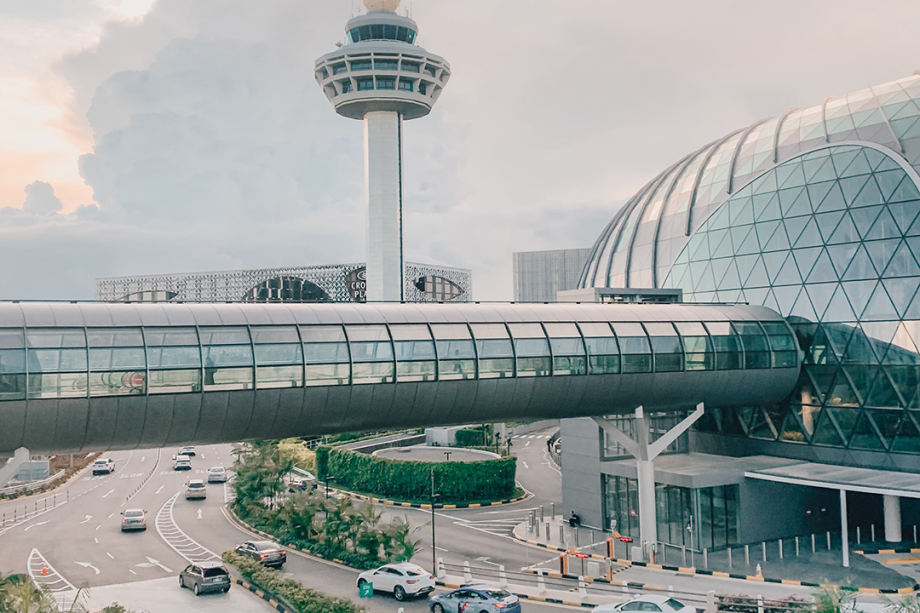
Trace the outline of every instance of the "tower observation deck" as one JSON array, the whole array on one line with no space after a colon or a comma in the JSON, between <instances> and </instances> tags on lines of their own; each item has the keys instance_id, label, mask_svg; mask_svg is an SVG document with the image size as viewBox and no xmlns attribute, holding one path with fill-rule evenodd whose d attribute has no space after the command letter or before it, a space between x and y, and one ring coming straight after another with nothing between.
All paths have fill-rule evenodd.
<instances>
[{"instance_id":1,"label":"tower observation deck","mask_svg":"<svg viewBox=\"0 0 920 613\"><path fill-rule=\"evenodd\" d=\"M450 66L444 59L428 52L416 44L418 25L410 18L396 13L400 0L363 0L368 12L348 20L346 28L346 42L338 50L317 59L314 76L337 113L347 118L363 120L365 129L365 189L367 208L366 296L368 301L401 301L404 297L403 182L402 148L403 144L403 120L420 118L429 114L450 77Z\"/></svg>"}]
</instances>

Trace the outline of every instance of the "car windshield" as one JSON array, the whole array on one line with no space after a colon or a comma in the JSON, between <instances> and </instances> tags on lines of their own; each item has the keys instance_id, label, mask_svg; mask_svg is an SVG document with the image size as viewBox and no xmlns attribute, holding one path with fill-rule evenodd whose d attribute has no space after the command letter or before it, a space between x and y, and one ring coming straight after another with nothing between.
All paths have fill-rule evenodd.
<instances>
[{"instance_id":1,"label":"car windshield","mask_svg":"<svg viewBox=\"0 0 920 613\"><path fill-rule=\"evenodd\" d=\"M225 568L221 567L216 567L212 568L203 568L203 576L207 578L212 577L224 576L229 574Z\"/></svg>"},{"instance_id":2,"label":"car windshield","mask_svg":"<svg viewBox=\"0 0 920 613\"><path fill-rule=\"evenodd\" d=\"M510 593L504 590L488 590L484 592L488 597L497 600L503 600L511 595Z\"/></svg>"},{"instance_id":3,"label":"car windshield","mask_svg":"<svg viewBox=\"0 0 920 613\"><path fill-rule=\"evenodd\" d=\"M95 464L99 465L103 465L107 464L107 461L105 460L97 460L96 459Z\"/></svg>"},{"instance_id":4,"label":"car windshield","mask_svg":"<svg viewBox=\"0 0 920 613\"><path fill-rule=\"evenodd\" d=\"M276 549L279 547L271 542L257 542L253 545L257 548L255 549L262 551Z\"/></svg>"},{"instance_id":5,"label":"car windshield","mask_svg":"<svg viewBox=\"0 0 920 613\"><path fill-rule=\"evenodd\" d=\"M211 467L210 472L215 473L220 473L224 472L224 469L222 468L212 468Z\"/></svg>"},{"instance_id":6,"label":"car windshield","mask_svg":"<svg viewBox=\"0 0 920 613\"><path fill-rule=\"evenodd\" d=\"M203 488L205 487L203 483L198 482L198 483L192 482L194 483L189 483L188 486L191 489L199 488Z\"/></svg>"},{"instance_id":7,"label":"car windshield","mask_svg":"<svg viewBox=\"0 0 920 613\"><path fill-rule=\"evenodd\" d=\"M127 518L136 518L143 517L144 514L143 511L132 511L130 510L125 512L124 516Z\"/></svg>"},{"instance_id":8,"label":"car windshield","mask_svg":"<svg viewBox=\"0 0 920 613\"><path fill-rule=\"evenodd\" d=\"M427 574L427 571L419 567L413 567L415 568L411 568L407 569L407 573L412 576L419 576Z\"/></svg>"},{"instance_id":9,"label":"car windshield","mask_svg":"<svg viewBox=\"0 0 920 613\"><path fill-rule=\"evenodd\" d=\"M686 605L679 601L672 598L667 600L664 604L670 608L676 611L683 609Z\"/></svg>"}]
</instances>

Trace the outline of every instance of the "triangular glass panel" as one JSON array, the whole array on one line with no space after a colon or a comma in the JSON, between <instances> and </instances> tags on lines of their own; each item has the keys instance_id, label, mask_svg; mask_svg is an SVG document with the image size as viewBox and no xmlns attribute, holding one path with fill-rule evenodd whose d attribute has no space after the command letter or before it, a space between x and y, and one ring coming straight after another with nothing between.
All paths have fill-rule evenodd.
<instances>
[{"instance_id":1,"label":"triangular glass panel","mask_svg":"<svg viewBox=\"0 0 920 613\"><path fill-rule=\"evenodd\" d=\"M753 226L747 226L752 229L736 252L738 255L751 254L755 254L760 253L760 245L757 239L757 233L753 230Z\"/></svg>"},{"instance_id":2,"label":"triangular glass panel","mask_svg":"<svg viewBox=\"0 0 920 613\"><path fill-rule=\"evenodd\" d=\"M860 246L858 243L850 243L848 244L828 246L828 252L833 263L834 269L839 277L842 278L847 269L850 265Z\"/></svg>"},{"instance_id":3,"label":"triangular glass panel","mask_svg":"<svg viewBox=\"0 0 920 613\"><path fill-rule=\"evenodd\" d=\"M903 178L906 176L902 169L888 171L875 173L875 177L881 193L883 200L887 202L898 186Z\"/></svg>"},{"instance_id":4,"label":"triangular glass panel","mask_svg":"<svg viewBox=\"0 0 920 613\"><path fill-rule=\"evenodd\" d=\"M836 178L836 174L831 163L829 158L822 158L824 159L807 160L803 162L803 168L807 183L815 183L823 181L832 180Z\"/></svg>"},{"instance_id":5,"label":"triangular glass panel","mask_svg":"<svg viewBox=\"0 0 920 613\"><path fill-rule=\"evenodd\" d=\"M816 313L818 319L822 318L832 297L837 285L833 283L823 283L821 284L810 284L805 287Z\"/></svg>"},{"instance_id":6,"label":"triangular glass panel","mask_svg":"<svg viewBox=\"0 0 920 613\"><path fill-rule=\"evenodd\" d=\"M832 157L836 172L838 176L842 176L847 167L849 166L856 157L859 152L859 149L848 147L841 147L833 149Z\"/></svg>"},{"instance_id":7,"label":"triangular glass panel","mask_svg":"<svg viewBox=\"0 0 920 613\"><path fill-rule=\"evenodd\" d=\"M812 183L806 187L812 207L816 209L823 201L831 189L836 185L836 181L826 181L828 182Z\"/></svg>"},{"instance_id":8,"label":"triangular glass panel","mask_svg":"<svg viewBox=\"0 0 920 613\"><path fill-rule=\"evenodd\" d=\"M904 414L899 435L892 446L892 451L915 453L920 453L920 429L909 412Z\"/></svg>"},{"instance_id":9,"label":"triangular glass panel","mask_svg":"<svg viewBox=\"0 0 920 613\"><path fill-rule=\"evenodd\" d=\"M823 402L827 402L829 397L833 390L833 383L838 370L834 364L834 358L831 351L829 350L825 352L827 365L820 365L806 368L813 381L817 391Z\"/></svg>"},{"instance_id":10,"label":"triangular glass panel","mask_svg":"<svg viewBox=\"0 0 920 613\"><path fill-rule=\"evenodd\" d=\"M888 200L888 202L899 202L920 199L920 192L910 177L905 177L895 191Z\"/></svg>"},{"instance_id":11,"label":"triangular glass panel","mask_svg":"<svg viewBox=\"0 0 920 613\"><path fill-rule=\"evenodd\" d=\"M886 448L874 427L874 425L864 412L860 412L851 434L849 447L857 449L882 450Z\"/></svg>"},{"instance_id":12,"label":"triangular glass panel","mask_svg":"<svg viewBox=\"0 0 920 613\"><path fill-rule=\"evenodd\" d=\"M733 254L737 254L742 244L750 232L753 232L753 226L747 225L749 226L732 227L730 230L730 237L732 242Z\"/></svg>"},{"instance_id":13,"label":"triangular glass panel","mask_svg":"<svg viewBox=\"0 0 920 613\"><path fill-rule=\"evenodd\" d=\"M693 276L693 288L694 292L708 292L715 290L715 283L712 272L711 262L706 262L704 267L703 262L691 264L691 273ZM703 267L698 273L698 267Z\"/></svg>"},{"instance_id":14,"label":"triangular glass panel","mask_svg":"<svg viewBox=\"0 0 920 613\"><path fill-rule=\"evenodd\" d=\"M718 289L721 282L732 262L731 258L724 258L720 259L715 259L711 261L713 278L715 282L715 287Z\"/></svg>"},{"instance_id":15,"label":"triangular glass panel","mask_svg":"<svg viewBox=\"0 0 920 613\"><path fill-rule=\"evenodd\" d=\"M742 436L746 436L747 432L736 411L730 408L726 408L723 412L722 419L722 425L721 430L722 434Z\"/></svg>"},{"instance_id":16,"label":"triangular glass panel","mask_svg":"<svg viewBox=\"0 0 920 613\"><path fill-rule=\"evenodd\" d=\"M724 258L733 256L735 253L733 248L731 235L726 230L726 235L719 245L713 249L712 258ZM712 238L711 241L712 246Z\"/></svg>"},{"instance_id":17,"label":"triangular glass panel","mask_svg":"<svg viewBox=\"0 0 920 613\"><path fill-rule=\"evenodd\" d=\"M778 219L783 216L795 216L788 213L795 203L797 199L805 194L805 202L808 202L806 193L804 187L797 187L795 188L781 190L778 192L779 202L779 208L776 209L776 217L767 217L767 213L766 209L759 220ZM810 204L807 208L808 212L805 214L810 214Z\"/></svg>"},{"instance_id":18,"label":"triangular glass panel","mask_svg":"<svg viewBox=\"0 0 920 613\"><path fill-rule=\"evenodd\" d=\"M797 298L795 303L789 313L789 316L799 317L808 321L818 321L819 319L815 312L806 292L802 291ZM775 292L780 288L774 288Z\"/></svg>"},{"instance_id":19,"label":"triangular glass panel","mask_svg":"<svg viewBox=\"0 0 920 613\"><path fill-rule=\"evenodd\" d=\"M757 223L755 226L757 232L760 245L766 246L776 230L782 225L779 221L769 221L767 222Z\"/></svg>"},{"instance_id":20,"label":"triangular glass panel","mask_svg":"<svg viewBox=\"0 0 920 613\"><path fill-rule=\"evenodd\" d=\"M799 229L800 234L792 241L795 247L798 248L822 246L824 244L824 240L819 232L817 224L814 218L797 218L785 221L787 232L790 237L796 234L796 223L801 221L804 227Z\"/></svg>"},{"instance_id":21,"label":"triangular glass panel","mask_svg":"<svg viewBox=\"0 0 920 613\"><path fill-rule=\"evenodd\" d=\"M850 281L842 283L843 288L853 308L854 313L858 316L862 314L871 296L877 282L872 280L864 281Z\"/></svg>"},{"instance_id":22,"label":"triangular glass panel","mask_svg":"<svg viewBox=\"0 0 920 613\"><path fill-rule=\"evenodd\" d=\"M779 287L774 287L772 291L776 299L778 306L778 311L785 316L791 315L792 308L798 296L802 289L801 286L783 286ZM812 315L812 320L815 318Z\"/></svg>"},{"instance_id":23,"label":"triangular glass panel","mask_svg":"<svg viewBox=\"0 0 920 613\"><path fill-rule=\"evenodd\" d=\"M905 364L914 365L920 364L920 352L913 337L918 331L914 322L910 322L910 331L904 322L899 322L898 327L893 337L892 343L883 359L885 363L897 365ZM890 374L896 385L905 397L909 396L913 390L903 390L902 380L914 385L920 380L920 370L913 372L911 377L904 379L903 373L891 369Z\"/></svg>"},{"instance_id":24,"label":"triangular glass panel","mask_svg":"<svg viewBox=\"0 0 920 613\"><path fill-rule=\"evenodd\" d=\"M833 182L830 189L821 202L816 207L814 198L811 199L813 209L817 212L827 212L843 210L848 207L842 191L838 183Z\"/></svg>"},{"instance_id":25,"label":"triangular glass panel","mask_svg":"<svg viewBox=\"0 0 920 613\"><path fill-rule=\"evenodd\" d=\"M855 176L847 178L841 178L839 182L844 198L846 205L853 206L859 194L867 183L870 177L869 175L863 175L861 176Z\"/></svg>"},{"instance_id":26,"label":"triangular glass panel","mask_svg":"<svg viewBox=\"0 0 920 613\"><path fill-rule=\"evenodd\" d=\"M866 238L870 240L893 238L898 238L902 234L896 222L887 209L883 207L884 209L869 232Z\"/></svg>"},{"instance_id":27,"label":"triangular glass panel","mask_svg":"<svg viewBox=\"0 0 920 613\"><path fill-rule=\"evenodd\" d=\"M741 280L744 281L749 277L758 259L758 255L745 255L741 256L737 256L735 260Z\"/></svg>"},{"instance_id":28,"label":"triangular glass panel","mask_svg":"<svg viewBox=\"0 0 920 613\"><path fill-rule=\"evenodd\" d=\"M845 444L848 444L850 438L859 415L859 409L831 408L827 407L828 414L832 416L845 440Z\"/></svg>"},{"instance_id":29,"label":"triangular glass panel","mask_svg":"<svg viewBox=\"0 0 920 613\"><path fill-rule=\"evenodd\" d=\"M902 233L906 233L914 221L920 213L920 204L913 202L903 202L888 205L888 209L894 218Z\"/></svg>"},{"instance_id":30,"label":"triangular glass panel","mask_svg":"<svg viewBox=\"0 0 920 613\"><path fill-rule=\"evenodd\" d=\"M766 192L768 193L758 194L753 197L753 212L755 220L759 220L763 212L771 201L778 206L778 198L776 192Z\"/></svg>"},{"instance_id":31,"label":"triangular glass panel","mask_svg":"<svg viewBox=\"0 0 920 613\"><path fill-rule=\"evenodd\" d=\"M785 285L800 284L802 280L797 267L795 258L790 254L783 265L779 272L773 280L773 285Z\"/></svg>"},{"instance_id":32,"label":"triangular glass panel","mask_svg":"<svg viewBox=\"0 0 920 613\"><path fill-rule=\"evenodd\" d=\"M831 261L826 250L822 250L811 271L806 279L808 283L816 283L838 281L839 278Z\"/></svg>"},{"instance_id":33,"label":"triangular glass panel","mask_svg":"<svg viewBox=\"0 0 920 613\"><path fill-rule=\"evenodd\" d=\"M822 328L819 326L817 331L814 335L807 349L805 357L805 363L824 366L837 364L838 360L832 349ZM825 391L823 388L816 391L822 393ZM802 402L812 402L803 399Z\"/></svg>"},{"instance_id":34,"label":"triangular glass panel","mask_svg":"<svg viewBox=\"0 0 920 613\"><path fill-rule=\"evenodd\" d=\"M860 236L865 237L881 212L883 207L880 206L876 207L867 207L850 211L850 214Z\"/></svg>"},{"instance_id":35,"label":"triangular glass panel","mask_svg":"<svg viewBox=\"0 0 920 613\"><path fill-rule=\"evenodd\" d=\"M866 406L881 408L901 408L901 401L895 389L884 370L880 370L866 401Z\"/></svg>"},{"instance_id":36,"label":"triangular glass panel","mask_svg":"<svg viewBox=\"0 0 920 613\"><path fill-rule=\"evenodd\" d=\"M887 156L883 156L883 160L876 169L873 169L877 172L883 172L881 171L900 169L900 167L897 162L892 159L892 158Z\"/></svg>"},{"instance_id":37,"label":"triangular glass panel","mask_svg":"<svg viewBox=\"0 0 920 613\"><path fill-rule=\"evenodd\" d=\"M743 292L746 301L754 305L764 305L769 289L770 288L746 288Z\"/></svg>"},{"instance_id":38,"label":"triangular glass panel","mask_svg":"<svg viewBox=\"0 0 920 613\"><path fill-rule=\"evenodd\" d=\"M920 275L920 266L915 259L907 242L902 242L898 247L884 272L884 277L907 277ZM920 249L920 244L917 244L917 248ZM906 239L910 241L914 239Z\"/></svg>"},{"instance_id":39,"label":"triangular glass panel","mask_svg":"<svg viewBox=\"0 0 920 613\"><path fill-rule=\"evenodd\" d=\"M732 226L736 226L753 223L754 219L752 202L752 198L744 198L746 199L732 200L730 203L730 222Z\"/></svg>"},{"instance_id":40,"label":"triangular glass panel","mask_svg":"<svg viewBox=\"0 0 920 613\"><path fill-rule=\"evenodd\" d=\"M710 250L713 255L725 240L729 240L729 231L726 229L721 229L717 230L710 230L708 233Z\"/></svg>"},{"instance_id":41,"label":"triangular glass panel","mask_svg":"<svg viewBox=\"0 0 920 613\"><path fill-rule=\"evenodd\" d=\"M851 205L851 207L857 207L872 206L884 203L885 201L874 179L870 176L869 180L858 195L855 201Z\"/></svg>"},{"instance_id":42,"label":"triangular glass panel","mask_svg":"<svg viewBox=\"0 0 920 613\"><path fill-rule=\"evenodd\" d=\"M728 268L722 279L716 284L719 291L736 289L740 289L742 286L741 280L737 270L737 266L734 260L732 259L729 264Z\"/></svg>"},{"instance_id":43,"label":"triangular glass panel","mask_svg":"<svg viewBox=\"0 0 920 613\"><path fill-rule=\"evenodd\" d=\"M860 237L852 220L848 214L845 214L827 242L830 244L836 244L854 242L858 241Z\"/></svg>"},{"instance_id":44,"label":"triangular glass panel","mask_svg":"<svg viewBox=\"0 0 920 613\"><path fill-rule=\"evenodd\" d=\"M735 410L737 417L743 428L746 434L748 432L752 417L753 417L754 411L753 407L747 406L742 407L736 407Z\"/></svg>"},{"instance_id":45,"label":"triangular glass panel","mask_svg":"<svg viewBox=\"0 0 920 613\"><path fill-rule=\"evenodd\" d=\"M688 248L690 252L690 262L705 261L709 261L711 254L709 248L708 237L708 233L701 231L693 235L688 244Z\"/></svg>"},{"instance_id":46,"label":"triangular glass panel","mask_svg":"<svg viewBox=\"0 0 920 613\"><path fill-rule=\"evenodd\" d=\"M848 300L842 287L838 287L833 296L821 320L829 322L841 322L856 321L857 317L852 308Z\"/></svg>"},{"instance_id":47,"label":"triangular glass panel","mask_svg":"<svg viewBox=\"0 0 920 613\"><path fill-rule=\"evenodd\" d=\"M776 440L777 432L773 429L772 425L764 413L762 407L755 407L754 413L748 435L753 438L769 440Z\"/></svg>"},{"instance_id":48,"label":"triangular glass panel","mask_svg":"<svg viewBox=\"0 0 920 613\"><path fill-rule=\"evenodd\" d=\"M844 280L851 280L874 279L879 276L873 265L867 251L863 245L859 245L857 251L843 277ZM834 259L833 247L829 247L829 252L831 252L832 259Z\"/></svg>"},{"instance_id":49,"label":"triangular glass panel","mask_svg":"<svg viewBox=\"0 0 920 613\"><path fill-rule=\"evenodd\" d=\"M867 398L878 371L878 366L870 366L862 365L857 367L849 366L845 366L843 369L849 376L850 383L857 394L864 403Z\"/></svg>"},{"instance_id":50,"label":"triangular glass panel","mask_svg":"<svg viewBox=\"0 0 920 613\"><path fill-rule=\"evenodd\" d=\"M723 204L723 206L721 206L713 213L708 222L711 229L723 229L729 227L730 223L729 218L729 206Z\"/></svg>"},{"instance_id":51,"label":"triangular glass panel","mask_svg":"<svg viewBox=\"0 0 920 613\"><path fill-rule=\"evenodd\" d=\"M870 168L874 171L881 163L887 156L876 150L872 149L865 149L864 152L869 163Z\"/></svg>"},{"instance_id":52,"label":"triangular glass panel","mask_svg":"<svg viewBox=\"0 0 920 613\"><path fill-rule=\"evenodd\" d=\"M744 286L745 288L752 287L764 287L769 285L769 278L762 259L758 257L750 275L745 281Z\"/></svg>"},{"instance_id":53,"label":"triangular glass panel","mask_svg":"<svg viewBox=\"0 0 920 613\"><path fill-rule=\"evenodd\" d=\"M801 164L797 164L792 167L788 177L784 179L781 183L778 180L778 188L787 188L803 186L807 183L806 182L803 170Z\"/></svg>"},{"instance_id":54,"label":"triangular glass panel","mask_svg":"<svg viewBox=\"0 0 920 613\"><path fill-rule=\"evenodd\" d=\"M854 333L857 328L853 326L843 324L825 323L823 327L828 339L838 358L842 358L845 354L846 349Z\"/></svg>"},{"instance_id":55,"label":"triangular glass panel","mask_svg":"<svg viewBox=\"0 0 920 613\"><path fill-rule=\"evenodd\" d=\"M751 186L754 193L762 193L770 191L776 191L777 188L775 174L774 172L768 172L752 182Z\"/></svg>"},{"instance_id":56,"label":"triangular glass panel","mask_svg":"<svg viewBox=\"0 0 920 613\"><path fill-rule=\"evenodd\" d=\"M832 388L827 397L827 404L842 406L859 406L859 399L852 387L849 381L842 371L839 371Z\"/></svg>"},{"instance_id":57,"label":"triangular glass panel","mask_svg":"<svg viewBox=\"0 0 920 613\"><path fill-rule=\"evenodd\" d=\"M871 166L869 165L867 160L862 152L859 152L853 160L842 173L838 171L838 177L850 177L867 174L871 172Z\"/></svg>"},{"instance_id":58,"label":"triangular glass panel","mask_svg":"<svg viewBox=\"0 0 920 613\"><path fill-rule=\"evenodd\" d=\"M822 236L827 240L830 238L843 218L846 213L840 212L835 212L831 213L824 213L816 215L815 218Z\"/></svg>"},{"instance_id":59,"label":"triangular glass panel","mask_svg":"<svg viewBox=\"0 0 920 613\"><path fill-rule=\"evenodd\" d=\"M761 303L765 307L781 313L782 313L782 310L776 299L776 298L772 289L767 291L767 292ZM751 290L747 290L748 295Z\"/></svg>"},{"instance_id":60,"label":"triangular glass panel","mask_svg":"<svg viewBox=\"0 0 920 613\"><path fill-rule=\"evenodd\" d=\"M797 249L793 251L793 255L802 279L807 278L822 250L818 247L803 249Z\"/></svg>"},{"instance_id":61,"label":"triangular glass panel","mask_svg":"<svg viewBox=\"0 0 920 613\"><path fill-rule=\"evenodd\" d=\"M675 264L671 269L668 276L668 281L671 287L678 288L683 286L684 279L689 269L688 264Z\"/></svg>"},{"instance_id":62,"label":"triangular glass panel","mask_svg":"<svg viewBox=\"0 0 920 613\"><path fill-rule=\"evenodd\" d=\"M896 239L888 239L890 240L872 241L863 243L871 259L874 266L877 271L884 271L888 265L894 253L900 244L900 240Z\"/></svg>"},{"instance_id":63,"label":"triangular glass panel","mask_svg":"<svg viewBox=\"0 0 920 613\"><path fill-rule=\"evenodd\" d=\"M779 440L786 442L808 443L808 439L797 418L794 414L793 407L787 408L787 414L780 430Z\"/></svg>"},{"instance_id":64,"label":"triangular glass panel","mask_svg":"<svg viewBox=\"0 0 920 613\"><path fill-rule=\"evenodd\" d=\"M776 251L790 249L790 244L787 237L784 225L781 223L765 247L763 251Z\"/></svg>"},{"instance_id":65,"label":"triangular glass panel","mask_svg":"<svg viewBox=\"0 0 920 613\"><path fill-rule=\"evenodd\" d=\"M918 286L920 286L920 277L912 277L910 278L888 279L889 278L882 279L882 283L898 314L901 318L906 315L907 308L917 292Z\"/></svg>"},{"instance_id":66,"label":"triangular glass panel","mask_svg":"<svg viewBox=\"0 0 920 613\"><path fill-rule=\"evenodd\" d=\"M844 446L844 442L834 422L827 410L823 410L817 421L815 432L812 438L812 443L819 445L835 446L839 447Z\"/></svg>"},{"instance_id":67,"label":"triangular glass panel","mask_svg":"<svg viewBox=\"0 0 920 613\"><path fill-rule=\"evenodd\" d=\"M765 264L769 279L771 280L775 278L785 261L790 252L769 252L762 255Z\"/></svg>"}]
</instances>

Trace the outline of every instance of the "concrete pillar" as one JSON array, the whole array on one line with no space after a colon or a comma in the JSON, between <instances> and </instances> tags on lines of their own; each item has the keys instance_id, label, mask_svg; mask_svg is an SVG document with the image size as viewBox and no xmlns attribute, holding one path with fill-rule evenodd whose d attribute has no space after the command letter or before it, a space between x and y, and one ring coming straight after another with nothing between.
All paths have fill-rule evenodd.
<instances>
[{"instance_id":1,"label":"concrete pillar","mask_svg":"<svg viewBox=\"0 0 920 613\"><path fill-rule=\"evenodd\" d=\"M840 490L840 506L841 526L842 538L843 566L847 568L849 567L849 554L848 531L847 502L845 490Z\"/></svg>"},{"instance_id":2,"label":"concrete pillar","mask_svg":"<svg viewBox=\"0 0 920 613\"><path fill-rule=\"evenodd\" d=\"M366 298L367 302L380 301L401 301L404 296L403 194L402 169L402 118L399 113L390 111L376 111L365 114L365 180L367 211L366 278Z\"/></svg>"},{"instance_id":3,"label":"concrete pillar","mask_svg":"<svg viewBox=\"0 0 920 613\"><path fill-rule=\"evenodd\" d=\"M888 495L883 495L884 515L884 528L885 540L888 542L900 542L902 539L902 533L900 499L898 496Z\"/></svg>"},{"instance_id":4,"label":"concrete pillar","mask_svg":"<svg viewBox=\"0 0 920 613\"><path fill-rule=\"evenodd\" d=\"M643 545L657 543L657 509L655 497L655 487L654 466L652 460L637 460L639 518L640 522L640 540Z\"/></svg>"}]
</instances>

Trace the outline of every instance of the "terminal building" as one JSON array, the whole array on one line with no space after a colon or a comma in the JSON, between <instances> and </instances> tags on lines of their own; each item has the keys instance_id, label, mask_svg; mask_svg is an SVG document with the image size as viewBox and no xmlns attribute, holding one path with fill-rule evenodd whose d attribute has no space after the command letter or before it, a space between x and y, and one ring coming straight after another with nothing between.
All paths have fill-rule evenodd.
<instances>
[{"instance_id":1,"label":"terminal building","mask_svg":"<svg viewBox=\"0 0 920 613\"><path fill-rule=\"evenodd\" d=\"M513 275L514 279L513 298L515 302L555 302L559 291L573 290L577 287L581 272L591 250L587 248L523 252L513 252Z\"/></svg>"},{"instance_id":2,"label":"terminal building","mask_svg":"<svg viewBox=\"0 0 920 613\"><path fill-rule=\"evenodd\" d=\"M669 295L688 303L747 303L777 310L794 329L804 362L795 391L782 402L708 408L693 429L672 441L655 463L658 542L697 549L833 530L840 544L841 518L849 498L848 529L878 527L877 540L915 540L920 514L920 214L920 76L914 75L783 114L735 131L683 157L654 178L620 209L595 243L575 291L560 293L560 301L612 294ZM609 431L591 419L564 420L562 429L563 495L566 512L576 511L587 524L608 528L614 520L621 534L639 537L637 461ZM690 330L663 331L646 327L649 337L642 346L650 353L677 351L682 344L707 357L714 348ZM678 414L646 415L653 441L682 418ZM625 434L635 433L635 421L621 416L611 419Z\"/></svg>"}]
</instances>

